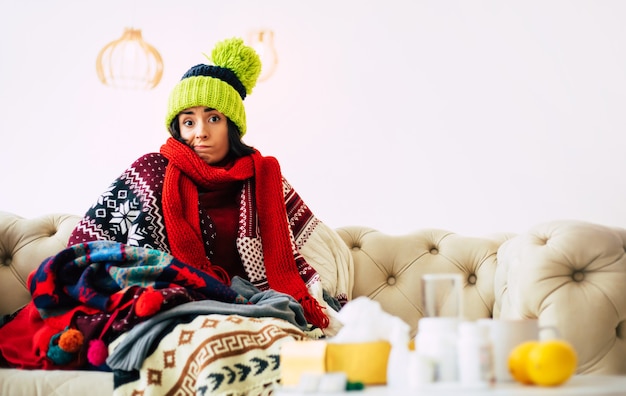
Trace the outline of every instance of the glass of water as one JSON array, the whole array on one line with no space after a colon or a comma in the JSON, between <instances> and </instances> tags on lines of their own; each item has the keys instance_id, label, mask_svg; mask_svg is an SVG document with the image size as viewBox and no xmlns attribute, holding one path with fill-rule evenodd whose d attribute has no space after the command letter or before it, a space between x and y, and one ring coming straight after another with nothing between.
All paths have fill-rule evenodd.
<instances>
[{"instance_id":1,"label":"glass of water","mask_svg":"<svg viewBox=\"0 0 626 396\"><path fill-rule=\"evenodd\" d=\"M447 317L461 319L463 314L462 285L463 278L461 274L443 273L427 274L422 276L422 299L424 306L424 317Z\"/></svg>"}]
</instances>

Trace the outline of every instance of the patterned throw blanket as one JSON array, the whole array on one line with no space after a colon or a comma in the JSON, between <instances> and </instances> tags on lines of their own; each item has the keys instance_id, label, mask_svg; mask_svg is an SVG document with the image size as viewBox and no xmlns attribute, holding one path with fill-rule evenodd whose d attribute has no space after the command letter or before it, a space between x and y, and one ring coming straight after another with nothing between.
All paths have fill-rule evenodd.
<instances>
[{"instance_id":1,"label":"patterned throw blanket","mask_svg":"<svg viewBox=\"0 0 626 396\"><path fill-rule=\"evenodd\" d=\"M183 263L166 253L152 249L134 247L111 241L97 241L72 246L47 259L29 276L28 283L32 297L31 303L0 331L8 335L20 333L22 343L29 339L24 333L31 335L32 345L24 345L18 349L0 341L0 351L8 363L16 367L33 368L86 368L107 369L103 364L107 356L106 346L121 334L158 313L191 301L217 301L231 305L248 304L247 299L207 274ZM32 357L25 351L31 351Z\"/></svg>"},{"instance_id":2,"label":"patterned throw blanket","mask_svg":"<svg viewBox=\"0 0 626 396\"><path fill-rule=\"evenodd\" d=\"M111 241L100 241L74 245L47 259L30 276L28 282L32 296L31 303L0 329L0 355L11 367L57 369L91 369L113 371L115 395L156 395L175 394L250 395L269 394L280 379L280 346L285 342L309 338L310 332L302 307L292 296L272 290L260 291L248 281L235 277L230 288L203 272L193 268L158 250L135 247Z\"/></svg>"},{"instance_id":3,"label":"patterned throw blanket","mask_svg":"<svg viewBox=\"0 0 626 396\"><path fill-rule=\"evenodd\" d=\"M118 369L114 370L115 385L114 396L131 395L155 396L159 395L259 395L270 394L280 378L280 347L283 343L307 338L304 332L288 322L277 318L257 318L234 315L211 314L195 316L190 322L177 324L161 339L156 348L143 362L141 369L127 372Z\"/></svg>"},{"instance_id":4,"label":"patterned throw blanket","mask_svg":"<svg viewBox=\"0 0 626 396\"><path fill-rule=\"evenodd\" d=\"M191 267L158 250L134 247L111 241L100 241L74 245L44 261L28 280L33 301L0 329L0 355L10 367L56 369L91 369L113 371L116 395L187 394L191 388L194 394L258 394L268 391L279 379L279 349L282 342L307 338L307 325L301 306L290 296L270 290L262 292L246 281L235 278L232 287L227 287L207 274Z\"/></svg>"},{"instance_id":5,"label":"patterned throw blanket","mask_svg":"<svg viewBox=\"0 0 626 396\"><path fill-rule=\"evenodd\" d=\"M127 293L131 290L133 295L139 295L148 290L161 294L167 299L166 289L185 289L188 300L207 299L233 303L246 303L245 299L233 290L207 274L179 261L172 256L159 250L135 247L111 241L95 241L71 246L45 261L29 278L29 285L33 301L43 318L57 316L82 305L95 308L101 311L112 312L119 308Z\"/></svg>"},{"instance_id":6,"label":"patterned throw blanket","mask_svg":"<svg viewBox=\"0 0 626 396\"><path fill-rule=\"evenodd\" d=\"M136 326L113 343L107 363L113 371L115 383L115 396L136 395L196 394L201 395L257 395L269 393L279 381L280 375L279 353L282 343L314 336L315 332L309 332L302 308L291 296L274 291L260 291L242 278L234 278L232 287L254 304L236 305L212 301L190 302L160 313Z\"/></svg>"},{"instance_id":7,"label":"patterned throw blanket","mask_svg":"<svg viewBox=\"0 0 626 396\"><path fill-rule=\"evenodd\" d=\"M279 347L285 341L306 339L307 324L301 306L290 296L271 290L261 292L248 282L237 278L233 282L233 287L228 287L202 271L193 268L158 250L134 247L110 241L97 241L72 246L45 261L29 278L32 301L42 319L42 326L62 330L52 335L46 356L57 366L84 368L95 366L99 369L113 371L115 388L114 395L212 394L233 395L253 395L269 393L280 377ZM69 330L78 330L84 339L79 349L66 351L60 340ZM100 340L111 354L105 363L91 357L94 340Z\"/></svg>"},{"instance_id":8,"label":"patterned throw blanket","mask_svg":"<svg viewBox=\"0 0 626 396\"><path fill-rule=\"evenodd\" d=\"M239 206L236 248L247 277L260 290L269 290L271 280L267 277L274 274L276 283L270 288L300 297L312 307L309 311L314 313L317 304L322 306L326 315L332 314L323 297L323 284L317 269L324 271L324 267L334 267L328 279L333 281L332 294L343 306L348 300L351 289L351 255L342 240L316 217L290 184L281 175L278 169L263 176L235 172L240 166L222 170L204 166L187 170L198 185L193 188L185 183L184 191L193 190L195 195L184 201L187 207L185 211L194 219L174 219L168 223L166 197L166 169L172 169L178 157L181 161L190 160L195 156L150 153L141 157L122 173L96 201L75 228L69 240L70 245L96 240L110 240L136 246L157 249L171 254L197 268L204 268L217 250L217 226L209 214L208 204L201 199L198 190L221 191L226 187L235 189ZM268 196L258 201L255 197L263 191L258 184L265 185L269 177L281 195L283 216L267 207ZM280 236L275 245L283 247L277 250L262 246L274 237L272 232L262 235L262 212L271 218L263 223L273 230L274 223L286 216L284 224L286 235ZM198 250L189 247L199 245L203 250L193 256L202 256L195 262L174 250L174 235L181 241L179 249L187 253ZM267 260L266 253L282 251L279 259L274 262ZM195 180L198 175L209 170L216 175L208 175L206 180ZM211 262L211 267L215 270L226 263ZM166 146L179 143L169 138ZM241 158L241 167L247 162L251 158ZM302 253L307 251L314 254L306 258ZM304 294L309 294L316 300L316 304ZM235 173L243 179L236 178L230 173ZM283 271L286 265L290 271Z\"/></svg>"}]
</instances>

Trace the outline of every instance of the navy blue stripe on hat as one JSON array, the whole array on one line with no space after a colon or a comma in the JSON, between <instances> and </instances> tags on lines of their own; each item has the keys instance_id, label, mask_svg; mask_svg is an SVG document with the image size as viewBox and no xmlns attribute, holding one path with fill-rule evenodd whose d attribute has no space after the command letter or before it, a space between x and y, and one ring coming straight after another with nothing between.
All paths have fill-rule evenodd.
<instances>
[{"instance_id":1,"label":"navy blue stripe on hat","mask_svg":"<svg viewBox=\"0 0 626 396\"><path fill-rule=\"evenodd\" d=\"M180 80L191 77L198 76L204 76L217 78L231 85L239 94L242 100L246 98L246 89L234 72L229 69L214 65L198 64L189 69Z\"/></svg>"}]
</instances>

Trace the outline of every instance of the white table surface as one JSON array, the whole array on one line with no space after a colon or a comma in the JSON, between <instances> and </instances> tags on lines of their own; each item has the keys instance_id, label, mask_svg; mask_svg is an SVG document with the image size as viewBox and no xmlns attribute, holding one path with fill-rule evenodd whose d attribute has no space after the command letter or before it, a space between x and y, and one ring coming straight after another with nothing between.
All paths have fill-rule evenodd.
<instances>
[{"instance_id":1,"label":"white table surface","mask_svg":"<svg viewBox=\"0 0 626 396\"><path fill-rule=\"evenodd\" d=\"M539 395L558 396L581 395L604 396L626 395L626 376L612 376L582 375L573 377L562 385L554 387L544 387L518 384L514 382L496 384L490 387L480 389L464 387L459 384L429 384L417 389L397 389L380 386L370 386L360 391L355 391L335 393L322 393L302 392L295 389L275 389L274 396L310 396L314 395L337 396L341 395L360 396L430 396L453 395L466 395L479 396L483 395L496 396L526 396Z\"/></svg>"}]
</instances>

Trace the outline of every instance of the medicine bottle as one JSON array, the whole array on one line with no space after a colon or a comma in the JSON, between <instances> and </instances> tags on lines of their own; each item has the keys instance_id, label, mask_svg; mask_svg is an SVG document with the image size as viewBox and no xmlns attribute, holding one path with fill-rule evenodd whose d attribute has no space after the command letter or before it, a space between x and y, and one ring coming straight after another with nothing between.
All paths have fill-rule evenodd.
<instances>
[{"instance_id":1,"label":"medicine bottle","mask_svg":"<svg viewBox=\"0 0 626 396\"><path fill-rule=\"evenodd\" d=\"M418 331L415 340L416 353L420 359L427 359L432 362L434 370L433 382L458 382L458 362L457 343L459 319L450 317L424 317L419 320L418 325Z\"/></svg>"},{"instance_id":2,"label":"medicine bottle","mask_svg":"<svg viewBox=\"0 0 626 396\"><path fill-rule=\"evenodd\" d=\"M458 361L459 377L461 384L473 387L488 387L493 381L493 356L492 347L488 332L488 327L479 324L475 322L465 321L460 323L459 327L458 350Z\"/></svg>"}]
</instances>

